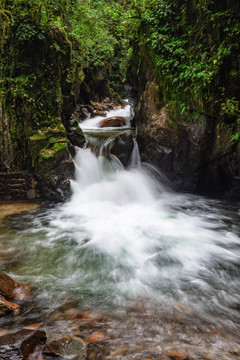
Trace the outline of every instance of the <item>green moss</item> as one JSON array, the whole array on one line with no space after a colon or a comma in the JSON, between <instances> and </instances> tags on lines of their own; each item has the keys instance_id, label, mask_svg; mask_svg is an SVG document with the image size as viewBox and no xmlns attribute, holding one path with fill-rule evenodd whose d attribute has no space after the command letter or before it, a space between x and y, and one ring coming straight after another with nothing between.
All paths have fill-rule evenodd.
<instances>
[{"instance_id":1,"label":"green moss","mask_svg":"<svg viewBox=\"0 0 240 360\"><path fill-rule=\"evenodd\" d=\"M57 142L51 147L45 148L40 151L39 156L39 163L40 163L45 160L47 160L51 158L54 158L56 154L60 151L64 150L68 150L67 144L64 140L64 142Z\"/></svg>"},{"instance_id":2,"label":"green moss","mask_svg":"<svg viewBox=\"0 0 240 360\"><path fill-rule=\"evenodd\" d=\"M29 140L32 142L36 141L43 140L47 139L47 134L40 131L39 131L35 133L31 136L30 136Z\"/></svg>"}]
</instances>

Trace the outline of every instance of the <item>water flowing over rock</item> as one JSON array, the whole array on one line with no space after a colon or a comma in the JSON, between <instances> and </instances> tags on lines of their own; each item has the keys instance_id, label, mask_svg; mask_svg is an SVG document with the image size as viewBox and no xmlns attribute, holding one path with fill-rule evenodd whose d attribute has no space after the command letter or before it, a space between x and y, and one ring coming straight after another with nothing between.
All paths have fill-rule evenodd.
<instances>
[{"instance_id":1,"label":"water flowing over rock","mask_svg":"<svg viewBox=\"0 0 240 360\"><path fill-rule=\"evenodd\" d=\"M47 345L47 346L44 351L45 354L50 354L60 356L65 359L74 360L85 360L86 358L86 345L84 341L80 338L75 336L69 335L68 335L53 341Z\"/></svg>"},{"instance_id":2,"label":"water flowing over rock","mask_svg":"<svg viewBox=\"0 0 240 360\"><path fill-rule=\"evenodd\" d=\"M15 303L7 301L3 296L0 296L0 317L3 316L7 315L8 313L13 312L15 316L16 315L19 313L19 305L18 305Z\"/></svg>"},{"instance_id":3,"label":"water flowing over rock","mask_svg":"<svg viewBox=\"0 0 240 360\"><path fill-rule=\"evenodd\" d=\"M116 138L111 147L110 153L114 155L120 160L124 167L126 167L130 164L131 160L131 156L134 148L134 142L131 134L125 133Z\"/></svg>"},{"instance_id":4,"label":"water flowing over rock","mask_svg":"<svg viewBox=\"0 0 240 360\"><path fill-rule=\"evenodd\" d=\"M120 127L126 124L126 119L124 117L118 116L114 116L105 119L100 122L99 126L100 128L109 127Z\"/></svg>"},{"instance_id":5,"label":"water flowing over rock","mask_svg":"<svg viewBox=\"0 0 240 360\"><path fill-rule=\"evenodd\" d=\"M134 129L129 127L132 115L126 116L125 108L121 114L116 109L117 115L126 117L128 123L120 128L99 128L98 123L103 119L90 117L81 122L89 147L77 148L74 161L76 172L72 185L72 197L67 203L16 216L13 221L4 221L2 229L7 232L3 238L4 250L7 244L21 255L22 263L9 265L8 270L27 276L39 289L36 297L30 304L19 301L20 313L16 317L11 313L0 319L5 326L0 335L0 358L8 360L40 360L66 359L170 360L205 359L234 360L239 353L238 321L239 279L238 273L239 215L238 206L194 195L176 193L166 186L162 174L150 164L141 163ZM1 336L16 334L16 328L40 332L20 333L13 339L7 336L1 347ZM116 156L120 157L127 151L126 169ZM128 145L120 144L123 137L129 135ZM166 146L166 154L170 151Z\"/></svg>"},{"instance_id":6,"label":"water flowing over rock","mask_svg":"<svg viewBox=\"0 0 240 360\"><path fill-rule=\"evenodd\" d=\"M26 284L23 284L16 281L6 274L2 272L0 272L0 292L4 294L4 296L17 300L23 300L27 301L31 298L33 289L30 285Z\"/></svg>"},{"instance_id":7,"label":"water flowing over rock","mask_svg":"<svg viewBox=\"0 0 240 360\"><path fill-rule=\"evenodd\" d=\"M32 359L31 355L35 355L34 359L36 358L40 358L41 354L41 346L45 343L46 339L46 335L45 331L41 330L34 331L32 330L23 329L16 332L7 334L0 337L0 359L9 360L27 360Z\"/></svg>"}]
</instances>

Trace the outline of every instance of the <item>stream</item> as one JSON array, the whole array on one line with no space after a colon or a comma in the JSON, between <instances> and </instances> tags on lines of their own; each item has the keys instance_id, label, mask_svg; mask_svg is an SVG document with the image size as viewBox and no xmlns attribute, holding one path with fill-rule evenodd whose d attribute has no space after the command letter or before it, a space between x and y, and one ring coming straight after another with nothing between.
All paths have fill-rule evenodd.
<instances>
[{"instance_id":1,"label":"stream","mask_svg":"<svg viewBox=\"0 0 240 360\"><path fill-rule=\"evenodd\" d=\"M130 124L132 116L131 108L128 104L124 109L112 111L107 116L123 116L128 120L124 128L98 129L98 123L102 118L98 117L87 119L80 124L92 148L77 149L75 160L76 178L72 182L72 197L66 204L46 206L6 217L0 224L0 245L3 252L11 253L11 260L7 262L1 258L1 269L17 280L29 283L38 288L35 302L16 319L11 319L1 325L9 329L24 326L31 318L33 322L41 322L49 334L78 332L86 337L90 328L94 331L103 332L105 340L96 348L89 349L89 359L164 359L165 354L173 351L184 352L189 359L238 359L240 355L240 292L240 261L240 215L239 204L194 195L174 193L165 176L148 164L141 163L136 140L128 167L124 168L116 157L106 155L111 142L122 132L134 132ZM87 321L90 313L95 322ZM99 138L99 132L105 135Z\"/></svg>"}]
</instances>

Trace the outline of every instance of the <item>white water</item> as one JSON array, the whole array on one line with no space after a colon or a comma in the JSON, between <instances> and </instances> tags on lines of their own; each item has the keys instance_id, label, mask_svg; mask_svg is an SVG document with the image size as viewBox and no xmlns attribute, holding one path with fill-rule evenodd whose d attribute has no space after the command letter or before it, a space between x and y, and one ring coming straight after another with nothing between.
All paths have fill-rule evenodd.
<instances>
[{"instance_id":1,"label":"white water","mask_svg":"<svg viewBox=\"0 0 240 360\"><path fill-rule=\"evenodd\" d=\"M180 195L168 190L167 186L159 181L152 175L151 166L141 166L137 145L135 142L131 166L125 170L116 159L109 159L103 156L97 156L89 149L79 149L75 158L76 172L76 180L72 182L73 195L70 202L65 205L51 223L54 233L54 241L70 233L76 242L76 248L85 252L82 256L83 266L79 263L80 270L73 267L67 277L76 286L82 287L89 286L94 291L101 293L105 301L116 302L123 301L123 297L147 297L156 301L167 311L181 304L197 314L209 320L209 313L215 313L214 318L220 323L225 322L234 327L235 312L229 309L240 302L239 291L239 278L229 275L229 270L238 266L240 255L238 233L226 224L229 218L214 207L214 201L188 195ZM95 120L89 119L81 125L83 129L95 128ZM128 109L118 110L118 115L131 117ZM227 311L229 317L223 320L222 314ZM75 264L77 255L73 254L71 259ZM84 268L91 257L91 265Z\"/></svg>"},{"instance_id":2,"label":"white water","mask_svg":"<svg viewBox=\"0 0 240 360\"><path fill-rule=\"evenodd\" d=\"M107 117L117 116L121 116L125 118L127 120L126 123L126 127L128 127L130 126L130 122L134 115L131 107L128 103L125 107L126 108L120 108L117 110L113 110L108 112ZM80 125L83 131L91 129L98 129L99 127L98 128L99 122L105 118L101 116L95 116L97 117L90 118L90 117L80 123Z\"/></svg>"},{"instance_id":3,"label":"white water","mask_svg":"<svg viewBox=\"0 0 240 360\"><path fill-rule=\"evenodd\" d=\"M89 149L78 149L75 160L76 170L76 178L72 183L73 196L69 202L42 215L31 218L31 222L24 234L11 239L12 246L18 246L27 258L23 267L11 270L21 275L28 274L27 281L34 283L50 292L71 293L83 296L86 302L101 306L122 305L128 299L145 298L158 304L158 308L167 313L171 313L177 309L185 309L194 316L207 320L215 326L237 331L239 324L239 313L236 309L240 302L239 287L239 265L240 253L239 226L240 214L236 207L228 209L221 202L190 195L177 194L169 190L163 176L149 165L141 165L137 146L135 142L131 165L125 170L116 158L109 158L102 155L98 156ZM94 119L89 119L80 125L86 129L95 128L88 123ZM117 115L132 117L124 108Z\"/></svg>"}]
</instances>

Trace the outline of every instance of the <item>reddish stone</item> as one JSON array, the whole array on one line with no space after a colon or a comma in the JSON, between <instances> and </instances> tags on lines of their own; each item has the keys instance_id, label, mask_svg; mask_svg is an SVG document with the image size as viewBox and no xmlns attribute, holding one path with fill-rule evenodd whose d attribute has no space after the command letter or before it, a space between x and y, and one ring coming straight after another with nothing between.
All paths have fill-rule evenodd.
<instances>
[{"instance_id":1,"label":"reddish stone","mask_svg":"<svg viewBox=\"0 0 240 360\"><path fill-rule=\"evenodd\" d=\"M101 128L106 127L121 127L126 124L126 119L124 117L118 116L112 116L114 117L110 117L103 120L99 123L99 127Z\"/></svg>"},{"instance_id":2,"label":"reddish stone","mask_svg":"<svg viewBox=\"0 0 240 360\"><path fill-rule=\"evenodd\" d=\"M87 340L91 343L94 343L102 341L105 335L103 332L99 331L94 331L88 338Z\"/></svg>"},{"instance_id":3,"label":"reddish stone","mask_svg":"<svg viewBox=\"0 0 240 360\"><path fill-rule=\"evenodd\" d=\"M179 352L173 351L167 354L167 355L170 359L175 360L187 360L188 358L187 354L183 352Z\"/></svg>"},{"instance_id":4,"label":"reddish stone","mask_svg":"<svg viewBox=\"0 0 240 360\"><path fill-rule=\"evenodd\" d=\"M0 306L1 312L0 310L0 315L4 315L8 313L9 312L13 312L16 316L19 312L19 306L15 303L7 301L4 297L0 296Z\"/></svg>"},{"instance_id":5,"label":"reddish stone","mask_svg":"<svg viewBox=\"0 0 240 360\"><path fill-rule=\"evenodd\" d=\"M24 327L27 329L33 330L37 329L44 324L41 322L39 323L35 323L29 324L26 326Z\"/></svg>"},{"instance_id":6,"label":"reddish stone","mask_svg":"<svg viewBox=\"0 0 240 360\"><path fill-rule=\"evenodd\" d=\"M4 296L17 300L29 300L31 296L32 288L30 285L20 283L14 280L9 276L3 272L0 272L0 291L5 294L4 295Z\"/></svg>"},{"instance_id":7,"label":"reddish stone","mask_svg":"<svg viewBox=\"0 0 240 360\"><path fill-rule=\"evenodd\" d=\"M88 357L89 360L90 360L94 359L97 355L98 353L98 349L95 349L93 352L92 351Z\"/></svg>"}]
</instances>

